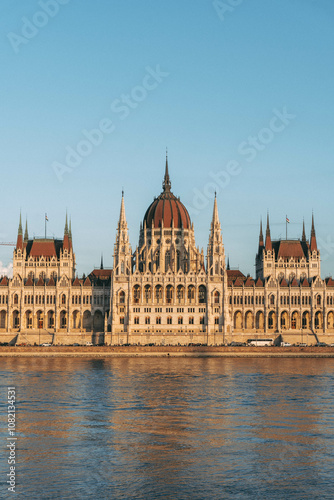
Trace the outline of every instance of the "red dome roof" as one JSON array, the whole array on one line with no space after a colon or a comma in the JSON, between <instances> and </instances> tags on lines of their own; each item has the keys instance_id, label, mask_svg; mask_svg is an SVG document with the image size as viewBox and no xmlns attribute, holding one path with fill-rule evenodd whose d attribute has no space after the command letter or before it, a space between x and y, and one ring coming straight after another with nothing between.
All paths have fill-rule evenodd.
<instances>
[{"instance_id":1,"label":"red dome roof","mask_svg":"<svg viewBox=\"0 0 334 500\"><path fill-rule=\"evenodd\" d=\"M147 228L151 227L153 222L154 227L158 228L162 226L162 221L165 228L172 228L170 227L179 228L190 229L191 225L190 217L186 208L176 196L170 191L171 187L168 170L168 162L166 157L166 168L163 186L163 191L158 198L156 198L148 208L145 214L144 219Z\"/></svg>"}]
</instances>

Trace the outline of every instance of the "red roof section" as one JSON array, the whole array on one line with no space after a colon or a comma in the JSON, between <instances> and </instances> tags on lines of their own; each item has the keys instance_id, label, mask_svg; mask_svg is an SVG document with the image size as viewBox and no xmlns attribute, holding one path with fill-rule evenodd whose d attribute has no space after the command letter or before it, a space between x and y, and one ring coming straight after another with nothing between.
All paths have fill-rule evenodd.
<instances>
[{"instance_id":1,"label":"red roof section","mask_svg":"<svg viewBox=\"0 0 334 500\"><path fill-rule=\"evenodd\" d=\"M47 285L48 286L55 286L55 281L53 277L51 275L51 277L48 282Z\"/></svg>"},{"instance_id":2,"label":"red roof section","mask_svg":"<svg viewBox=\"0 0 334 500\"><path fill-rule=\"evenodd\" d=\"M84 282L84 285L82 286L91 286L91 282L89 278L90 277L87 277Z\"/></svg>"},{"instance_id":3,"label":"red roof section","mask_svg":"<svg viewBox=\"0 0 334 500\"><path fill-rule=\"evenodd\" d=\"M80 286L81 284L77 276L73 282L72 286Z\"/></svg>"},{"instance_id":4,"label":"red roof section","mask_svg":"<svg viewBox=\"0 0 334 500\"><path fill-rule=\"evenodd\" d=\"M257 287L263 287L264 285L261 279L259 278L258 278L255 285Z\"/></svg>"},{"instance_id":5,"label":"red roof section","mask_svg":"<svg viewBox=\"0 0 334 500\"><path fill-rule=\"evenodd\" d=\"M94 269L90 274L97 277L102 278L100 279L106 278L110 278L112 273L112 269Z\"/></svg>"},{"instance_id":6,"label":"red roof section","mask_svg":"<svg viewBox=\"0 0 334 500\"><path fill-rule=\"evenodd\" d=\"M245 283L245 287L251 287L255 284L253 278L249 277L248 277Z\"/></svg>"},{"instance_id":7,"label":"red roof section","mask_svg":"<svg viewBox=\"0 0 334 500\"><path fill-rule=\"evenodd\" d=\"M277 258L292 258L290 257L297 258L303 258L305 255L303 249L299 240L281 240L279 246L279 248Z\"/></svg>"},{"instance_id":8,"label":"red roof section","mask_svg":"<svg viewBox=\"0 0 334 500\"><path fill-rule=\"evenodd\" d=\"M27 282L26 280L25 286L33 286L34 282L33 284L33 281L31 277L28 277Z\"/></svg>"},{"instance_id":9,"label":"red roof section","mask_svg":"<svg viewBox=\"0 0 334 500\"><path fill-rule=\"evenodd\" d=\"M297 282L296 278L294 278L291 283L291 286L294 287L298 287L298 280Z\"/></svg>"},{"instance_id":10,"label":"red roof section","mask_svg":"<svg viewBox=\"0 0 334 500\"><path fill-rule=\"evenodd\" d=\"M309 283L307 279L305 277L304 280L301 284L301 286L305 287L309 287Z\"/></svg>"},{"instance_id":11,"label":"red roof section","mask_svg":"<svg viewBox=\"0 0 334 500\"><path fill-rule=\"evenodd\" d=\"M7 277L5 277L7 276L3 277L0 283L0 286L7 286L9 282Z\"/></svg>"},{"instance_id":12,"label":"red roof section","mask_svg":"<svg viewBox=\"0 0 334 500\"><path fill-rule=\"evenodd\" d=\"M173 227L177 228L181 228L183 223L184 229L190 229L191 226L190 217L187 210L180 200L170 192L163 192L148 208L145 214L144 219L148 228L152 226L152 221L155 228L161 227L163 222L164 228L169 228Z\"/></svg>"},{"instance_id":13,"label":"red roof section","mask_svg":"<svg viewBox=\"0 0 334 500\"><path fill-rule=\"evenodd\" d=\"M327 286L334 287L334 281L331 277L329 278L328 279L326 283Z\"/></svg>"},{"instance_id":14,"label":"red roof section","mask_svg":"<svg viewBox=\"0 0 334 500\"><path fill-rule=\"evenodd\" d=\"M43 239L41 240L33 240L32 246L29 255L33 257L38 257L42 256L49 257L55 257L57 256L56 251L54 240L47 240Z\"/></svg>"},{"instance_id":15,"label":"red roof section","mask_svg":"<svg viewBox=\"0 0 334 500\"><path fill-rule=\"evenodd\" d=\"M280 286L283 287L288 287L288 283L284 277L280 283Z\"/></svg>"},{"instance_id":16,"label":"red roof section","mask_svg":"<svg viewBox=\"0 0 334 500\"><path fill-rule=\"evenodd\" d=\"M44 286L45 282L44 282L43 278L40 277L38 280L38 283L37 281L36 286Z\"/></svg>"}]
</instances>

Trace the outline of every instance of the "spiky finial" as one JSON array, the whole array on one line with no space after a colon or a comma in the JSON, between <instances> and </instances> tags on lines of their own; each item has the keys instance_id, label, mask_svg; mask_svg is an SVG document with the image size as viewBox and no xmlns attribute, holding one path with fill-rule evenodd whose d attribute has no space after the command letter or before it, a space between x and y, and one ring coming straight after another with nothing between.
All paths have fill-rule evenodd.
<instances>
[{"instance_id":1,"label":"spiky finial","mask_svg":"<svg viewBox=\"0 0 334 500\"><path fill-rule=\"evenodd\" d=\"M27 242L28 240L28 230L27 221L27 217L26 219L25 230L24 237L24 241Z\"/></svg>"},{"instance_id":2,"label":"spiky finial","mask_svg":"<svg viewBox=\"0 0 334 500\"><path fill-rule=\"evenodd\" d=\"M170 192L171 188L171 183L169 175L168 164L168 156L167 147L166 150L166 157L165 172L163 184L163 191L166 192Z\"/></svg>"},{"instance_id":3,"label":"spiky finial","mask_svg":"<svg viewBox=\"0 0 334 500\"><path fill-rule=\"evenodd\" d=\"M302 237L302 241L305 242L306 242L306 238L305 227L305 223L303 218L303 226Z\"/></svg>"},{"instance_id":4,"label":"spiky finial","mask_svg":"<svg viewBox=\"0 0 334 500\"><path fill-rule=\"evenodd\" d=\"M101 261L100 268L101 270L104 269L103 264L103 253L101 253Z\"/></svg>"},{"instance_id":5,"label":"spiky finial","mask_svg":"<svg viewBox=\"0 0 334 500\"><path fill-rule=\"evenodd\" d=\"M68 217L67 212L66 210L66 214L65 225L64 234L68 235Z\"/></svg>"},{"instance_id":6,"label":"spiky finial","mask_svg":"<svg viewBox=\"0 0 334 500\"><path fill-rule=\"evenodd\" d=\"M22 223L21 210L20 213L19 223L18 234L21 235L22 235Z\"/></svg>"},{"instance_id":7,"label":"spiky finial","mask_svg":"<svg viewBox=\"0 0 334 500\"><path fill-rule=\"evenodd\" d=\"M267 212L267 222L266 233L266 237L265 246L266 250L272 250L272 245L270 232L269 219L269 212Z\"/></svg>"}]
</instances>

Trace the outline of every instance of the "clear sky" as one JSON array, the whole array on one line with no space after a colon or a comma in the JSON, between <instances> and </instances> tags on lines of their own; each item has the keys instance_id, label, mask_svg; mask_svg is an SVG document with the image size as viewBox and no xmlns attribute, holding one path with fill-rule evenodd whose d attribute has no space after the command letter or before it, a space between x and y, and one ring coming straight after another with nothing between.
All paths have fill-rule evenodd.
<instances>
[{"instance_id":1,"label":"clear sky","mask_svg":"<svg viewBox=\"0 0 334 500\"><path fill-rule=\"evenodd\" d=\"M215 189L226 251L232 266L253 275L260 221L269 211L272 238L285 237L285 215L289 217L288 237L301 237L303 216L308 236L313 209L318 240L322 255L322 277L334 273L333 139L334 121L334 0L167 0L2 0L0 4L1 62L0 94L1 162L0 242L16 241L20 208L24 220L28 218L29 236L44 236L44 213L48 214L48 236L62 237L66 210L72 219L73 240L79 276L99 265L102 252L106 268L111 266L122 188L125 192L125 206L133 250L138 242L139 226L148 205L160 194L167 145L172 189L188 209L195 228L196 243L206 251ZM13 247L0 246L0 272L11 264Z\"/></svg>"}]
</instances>

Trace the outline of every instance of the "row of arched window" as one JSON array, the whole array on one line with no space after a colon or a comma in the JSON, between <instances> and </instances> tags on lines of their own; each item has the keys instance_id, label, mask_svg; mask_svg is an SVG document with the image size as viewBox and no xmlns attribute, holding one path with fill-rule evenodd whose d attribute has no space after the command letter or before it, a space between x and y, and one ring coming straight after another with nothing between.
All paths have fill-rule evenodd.
<instances>
[{"instance_id":1,"label":"row of arched window","mask_svg":"<svg viewBox=\"0 0 334 500\"><path fill-rule=\"evenodd\" d=\"M183 325L184 323L184 318L180 315L177 319L177 324L179 325ZM150 316L146 316L144 320L144 321L146 325L150 325L151 323L151 318ZM134 316L134 322L135 326L140 324L140 319L137 315L135 318ZM167 318L167 325L169 325L173 324L173 319L170 315ZM161 318L162 317L158 316L155 319L155 324L160 325L161 325ZM188 320L188 324L190 325L194 325L194 317L189 317ZM203 315L200 319L199 324L205 324L205 318ZM215 324L219 324L219 319L220 318L215 318ZM121 323L123 323L122 320Z\"/></svg>"},{"instance_id":2,"label":"row of arched window","mask_svg":"<svg viewBox=\"0 0 334 500\"><path fill-rule=\"evenodd\" d=\"M196 288L193 284L186 287L183 285L178 285L176 288L172 285L167 285L164 289L162 285L157 285L153 288L150 284L143 286L143 290L140 285L135 285L133 288L132 295L133 303L138 304L143 300L144 303L150 303L154 297L154 303L163 303L164 297L167 304L175 303L184 303L186 295L188 303L194 303L196 295ZM201 303L206 303L207 296L206 292L206 288L204 285L200 285L197 290L198 302ZM216 290L214 293L214 303L220 304L220 293ZM122 290L119 295L119 302L124 304L125 298L125 294ZM140 298L143 292L143 299Z\"/></svg>"}]
</instances>

